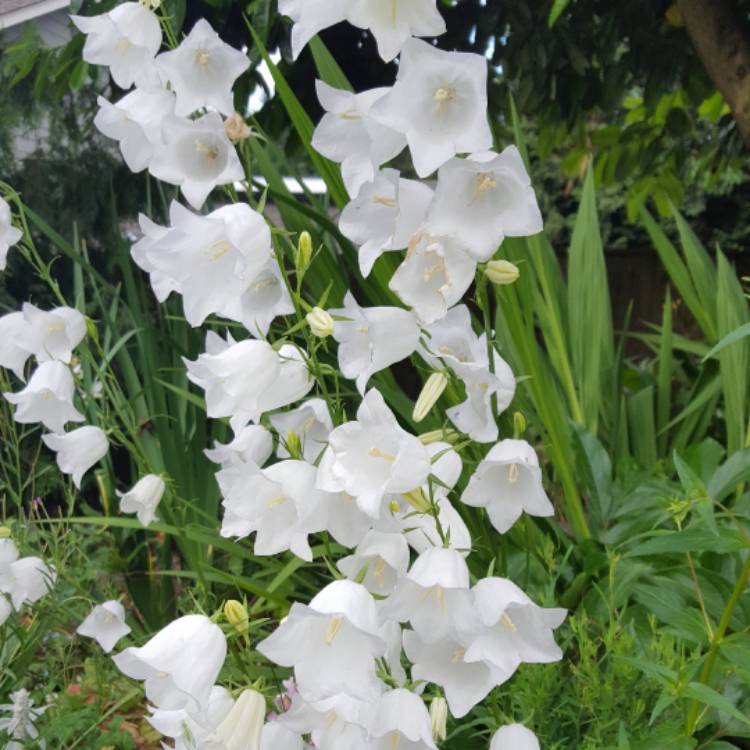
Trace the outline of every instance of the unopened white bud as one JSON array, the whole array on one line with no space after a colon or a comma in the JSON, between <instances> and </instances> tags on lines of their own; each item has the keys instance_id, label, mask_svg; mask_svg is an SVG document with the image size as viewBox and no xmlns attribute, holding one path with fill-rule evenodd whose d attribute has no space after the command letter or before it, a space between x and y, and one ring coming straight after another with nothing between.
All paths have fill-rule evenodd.
<instances>
[{"instance_id":1,"label":"unopened white bud","mask_svg":"<svg viewBox=\"0 0 750 750\"><path fill-rule=\"evenodd\" d=\"M245 140L250 137L251 133L250 129L240 114L235 112L224 120L224 125L225 133L231 142L235 144Z\"/></svg>"},{"instance_id":2,"label":"unopened white bud","mask_svg":"<svg viewBox=\"0 0 750 750\"><path fill-rule=\"evenodd\" d=\"M413 418L415 422L419 422L423 420L436 403L445 390L448 384L448 376L443 372L434 372L427 380L418 398L413 411Z\"/></svg>"},{"instance_id":3,"label":"unopened white bud","mask_svg":"<svg viewBox=\"0 0 750 750\"><path fill-rule=\"evenodd\" d=\"M520 275L518 267L514 264L505 260L495 260L487 263L484 272L487 277L493 284L500 285L509 285L515 283Z\"/></svg>"},{"instance_id":4,"label":"unopened white bud","mask_svg":"<svg viewBox=\"0 0 750 750\"><path fill-rule=\"evenodd\" d=\"M455 444L460 439L460 434L454 430L450 429L440 429L424 433L418 437L422 444L427 445L437 442L446 442L450 444Z\"/></svg>"},{"instance_id":5,"label":"unopened white bud","mask_svg":"<svg viewBox=\"0 0 750 750\"><path fill-rule=\"evenodd\" d=\"M429 711L431 720L432 732L433 739L437 742L445 741L447 737L447 726L448 706L445 698L441 697L435 697L431 702Z\"/></svg>"},{"instance_id":6,"label":"unopened white bud","mask_svg":"<svg viewBox=\"0 0 750 750\"><path fill-rule=\"evenodd\" d=\"M318 337L323 338L327 337L333 334L334 328L334 321L331 315L326 311L318 307L314 307L312 311L306 315L306 320L313 334Z\"/></svg>"}]
</instances>

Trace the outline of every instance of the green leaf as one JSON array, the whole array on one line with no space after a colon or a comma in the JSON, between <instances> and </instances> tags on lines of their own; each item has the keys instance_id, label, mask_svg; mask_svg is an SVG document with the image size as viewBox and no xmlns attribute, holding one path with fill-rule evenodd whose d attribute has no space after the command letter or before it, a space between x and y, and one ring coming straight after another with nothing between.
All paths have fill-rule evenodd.
<instances>
[{"instance_id":1,"label":"green leaf","mask_svg":"<svg viewBox=\"0 0 750 750\"><path fill-rule=\"evenodd\" d=\"M722 338L703 358L704 362L709 359L715 357L718 352L746 337L750 336L750 322L742 325Z\"/></svg>"},{"instance_id":2,"label":"green leaf","mask_svg":"<svg viewBox=\"0 0 750 750\"><path fill-rule=\"evenodd\" d=\"M721 502L725 498L740 484L750 480L750 448L746 448L735 453L721 466L716 471L708 483L708 491L717 502Z\"/></svg>"},{"instance_id":3,"label":"green leaf","mask_svg":"<svg viewBox=\"0 0 750 750\"><path fill-rule=\"evenodd\" d=\"M750 726L750 718L738 710L736 706L727 698L708 686L704 684L696 682L691 682L685 688L685 695L694 699L705 705L716 709L742 723Z\"/></svg>"},{"instance_id":4,"label":"green leaf","mask_svg":"<svg viewBox=\"0 0 750 750\"><path fill-rule=\"evenodd\" d=\"M570 0L554 0L548 18L548 27L552 28L570 3Z\"/></svg>"},{"instance_id":5,"label":"green leaf","mask_svg":"<svg viewBox=\"0 0 750 750\"><path fill-rule=\"evenodd\" d=\"M667 554L683 554L689 552L704 552L708 551L724 554L736 552L750 547L749 543L739 531L720 527L718 536L703 528L691 528L680 531L657 530L630 541L633 547L626 553L625 557L638 557Z\"/></svg>"},{"instance_id":6,"label":"green leaf","mask_svg":"<svg viewBox=\"0 0 750 750\"><path fill-rule=\"evenodd\" d=\"M317 35L310 40L309 45L320 79L329 85L341 90L353 91L352 85L339 65L326 46Z\"/></svg>"}]
</instances>

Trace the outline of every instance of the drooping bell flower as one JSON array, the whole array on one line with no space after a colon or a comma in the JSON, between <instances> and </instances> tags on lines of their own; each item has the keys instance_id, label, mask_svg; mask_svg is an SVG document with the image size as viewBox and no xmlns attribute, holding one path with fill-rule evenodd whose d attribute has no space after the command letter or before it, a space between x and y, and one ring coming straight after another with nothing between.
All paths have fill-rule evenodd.
<instances>
[{"instance_id":1,"label":"drooping bell flower","mask_svg":"<svg viewBox=\"0 0 750 750\"><path fill-rule=\"evenodd\" d=\"M66 433L43 435L42 439L46 446L57 453L56 462L62 473L72 475L73 481L76 487L80 488L83 475L104 457L108 451L109 445L106 435L100 428L93 426L85 426Z\"/></svg>"},{"instance_id":2,"label":"drooping bell flower","mask_svg":"<svg viewBox=\"0 0 750 750\"><path fill-rule=\"evenodd\" d=\"M78 310L65 306L45 311L28 302L23 304L22 313L28 324L28 339L25 345L39 363L54 360L68 364L74 350L86 335L86 320Z\"/></svg>"},{"instance_id":3,"label":"drooping bell flower","mask_svg":"<svg viewBox=\"0 0 750 750\"><path fill-rule=\"evenodd\" d=\"M0 271L4 271L7 263L7 255L10 248L18 243L23 236L22 231L13 225L10 207L7 202L0 196Z\"/></svg>"},{"instance_id":4,"label":"drooping bell flower","mask_svg":"<svg viewBox=\"0 0 750 750\"><path fill-rule=\"evenodd\" d=\"M125 493L117 493L120 500L120 512L125 513L136 513L139 522L144 526L150 525L156 518L156 510L164 494L166 487L164 480L160 476L153 474L149 474L138 480L131 490Z\"/></svg>"},{"instance_id":5,"label":"drooping bell flower","mask_svg":"<svg viewBox=\"0 0 750 750\"><path fill-rule=\"evenodd\" d=\"M360 579L362 583L371 593L381 596L386 596L392 592L398 580L406 574L409 563L409 549L407 541L401 533L392 534L371 530L357 546L353 554L338 560L337 566L349 579L358 580L363 570L365 575Z\"/></svg>"},{"instance_id":6,"label":"drooping bell flower","mask_svg":"<svg viewBox=\"0 0 750 750\"><path fill-rule=\"evenodd\" d=\"M80 635L95 639L106 653L110 652L119 640L131 632L131 628L125 623L125 611L123 605L117 601L111 600L95 606L91 612L81 623L75 631Z\"/></svg>"},{"instance_id":7,"label":"drooping bell flower","mask_svg":"<svg viewBox=\"0 0 750 750\"><path fill-rule=\"evenodd\" d=\"M540 744L535 734L525 727L519 724L511 724L500 728L493 736L490 745L490 750L540 750Z\"/></svg>"},{"instance_id":8,"label":"drooping bell flower","mask_svg":"<svg viewBox=\"0 0 750 750\"><path fill-rule=\"evenodd\" d=\"M370 730L372 738L370 745L371 750L392 750L392 748L404 747L410 750L437 750L432 735L432 727L429 713L422 699L409 690L401 688L385 692L379 702Z\"/></svg>"},{"instance_id":9,"label":"drooping bell flower","mask_svg":"<svg viewBox=\"0 0 750 750\"><path fill-rule=\"evenodd\" d=\"M205 454L209 460L220 465L224 468L240 463L251 463L261 468L271 455L273 451L273 439L271 433L264 427L260 425L247 425L238 432L228 444L214 443L214 448L204 450Z\"/></svg>"},{"instance_id":10,"label":"drooping bell flower","mask_svg":"<svg viewBox=\"0 0 750 750\"><path fill-rule=\"evenodd\" d=\"M309 463L314 464L320 456L328 441L329 435L333 428L331 417L326 402L318 397L306 401L297 408L284 412L278 412L268 417L279 438L276 454L278 458L282 459L290 457L290 448L297 446L297 453Z\"/></svg>"}]
</instances>

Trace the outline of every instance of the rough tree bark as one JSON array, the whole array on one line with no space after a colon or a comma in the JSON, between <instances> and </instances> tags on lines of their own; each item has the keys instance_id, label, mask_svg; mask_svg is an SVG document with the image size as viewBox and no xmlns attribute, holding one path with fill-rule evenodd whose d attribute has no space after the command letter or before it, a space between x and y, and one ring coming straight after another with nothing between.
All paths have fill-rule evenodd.
<instances>
[{"instance_id":1,"label":"rough tree bark","mask_svg":"<svg viewBox=\"0 0 750 750\"><path fill-rule=\"evenodd\" d=\"M728 103L746 148L750 148L750 38L747 20L741 17L733 0L677 0L677 5L691 40L709 75Z\"/></svg>"}]
</instances>

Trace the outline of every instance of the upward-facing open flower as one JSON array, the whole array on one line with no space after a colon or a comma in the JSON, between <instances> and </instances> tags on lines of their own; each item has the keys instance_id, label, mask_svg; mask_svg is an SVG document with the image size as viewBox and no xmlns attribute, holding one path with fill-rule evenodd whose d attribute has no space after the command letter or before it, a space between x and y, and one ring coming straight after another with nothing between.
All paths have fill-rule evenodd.
<instances>
[{"instance_id":1,"label":"upward-facing open flower","mask_svg":"<svg viewBox=\"0 0 750 750\"><path fill-rule=\"evenodd\" d=\"M22 308L23 315L28 324L28 337L23 345L35 356L38 362L57 360L64 363L70 363L73 351L86 335L86 322L84 316L78 311L72 308L63 306L45 312L27 301Z\"/></svg>"},{"instance_id":2,"label":"upward-facing open flower","mask_svg":"<svg viewBox=\"0 0 750 750\"><path fill-rule=\"evenodd\" d=\"M427 709L421 698L411 691L401 688L386 692L380 699L370 730L373 739L370 744L371 750L390 750L401 747L411 750L437 750L433 740L430 717Z\"/></svg>"},{"instance_id":3,"label":"upward-facing open flower","mask_svg":"<svg viewBox=\"0 0 750 750\"><path fill-rule=\"evenodd\" d=\"M519 724L512 724L502 727L493 735L490 746L490 750L540 750L539 742L535 734L525 727Z\"/></svg>"},{"instance_id":4,"label":"upward-facing open flower","mask_svg":"<svg viewBox=\"0 0 750 750\"><path fill-rule=\"evenodd\" d=\"M342 177L350 195L355 198L364 184L373 180L379 166L389 161L402 151L406 144L405 136L372 119L369 114L373 105L385 95L388 89L378 88L356 94L345 90L338 90L318 80L316 87L319 100L326 112L313 133L312 145L318 152L342 165Z\"/></svg>"},{"instance_id":5,"label":"upward-facing open flower","mask_svg":"<svg viewBox=\"0 0 750 750\"><path fill-rule=\"evenodd\" d=\"M306 701L321 701L343 693L352 698L368 701L377 697L381 690L375 671L375 658L385 653L385 642L378 636L378 619L374 600L362 585L347 580L339 580L329 584L315 596L308 606L294 602L288 616L270 636L257 645L257 650L276 664L294 668L295 678L300 693Z\"/></svg>"},{"instance_id":6,"label":"upward-facing open flower","mask_svg":"<svg viewBox=\"0 0 750 750\"><path fill-rule=\"evenodd\" d=\"M260 425L247 425L238 432L232 441L226 444L215 442L213 449L205 449L204 454L213 462L219 464L224 468L239 463L251 463L260 467L268 460L273 450L273 439L271 433L264 427Z\"/></svg>"},{"instance_id":7,"label":"upward-facing open flower","mask_svg":"<svg viewBox=\"0 0 750 750\"><path fill-rule=\"evenodd\" d=\"M233 430L238 431L250 421L258 422L263 413L289 404L304 396L312 388L313 382L306 366L297 348L291 345L283 345L277 353L267 342L249 339L237 342L229 335L226 342L213 332L208 332L206 340L207 352L199 356L196 361L183 360L188 368L188 379L205 390L208 416L216 418L229 417Z\"/></svg>"},{"instance_id":8,"label":"upward-facing open flower","mask_svg":"<svg viewBox=\"0 0 750 750\"><path fill-rule=\"evenodd\" d=\"M453 158L439 169L437 187L429 215L429 225L435 232L447 234L461 240L476 260L484 261L490 259L506 236L525 236L539 233L543 227L542 218L528 174L518 149L511 145L499 155L493 152L477 153L466 159Z\"/></svg>"},{"instance_id":9,"label":"upward-facing open flower","mask_svg":"<svg viewBox=\"0 0 750 750\"><path fill-rule=\"evenodd\" d=\"M476 264L457 240L449 236L437 236L426 230L420 230L410 240L406 257L389 282L389 286L405 304L411 306L422 323L428 325L445 316L449 308L460 300L473 281Z\"/></svg>"},{"instance_id":10,"label":"upward-facing open flower","mask_svg":"<svg viewBox=\"0 0 750 750\"><path fill-rule=\"evenodd\" d=\"M31 424L40 422L55 433L62 433L67 422L81 422L85 417L73 406L73 397L75 388L72 374L67 366L58 361L48 361L39 365L24 389L17 393L4 392L5 399L15 405L14 420L21 424Z\"/></svg>"},{"instance_id":11,"label":"upward-facing open flower","mask_svg":"<svg viewBox=\"0 0 750 750\"><path fill-rule=\"evenodd\" d=\"M136 513L138 520L144 527L156 520L156 510L164 494L166 487L164 480L160 476L153 474L149 474L138 480L131 490L125 493L117 493L120 499L120 511L124 513Z\"/></svg>"},{"instance_id":12,"label":"upward-facing open flower","mask_svg":"<svg viewBox=\"0 0 750 750\"><path fill-rule=\"evenodd\" d=\"M149 166L155 153L163 144L163 124L174 112L175 97L173 93L164 89L147 90L135 89L114 104L103 97L98 98L99 110L94 119L95 126L107 137L118 141L123 158L129 169L136 174Z\"/></svg>"},{"instance_id":13,"label":"upward-facing open flower","mask_svg":"<svg viewBox=\"0 0 750 750\"><path fill-rule=\"evenodd\" d=\"M413 313L396 307L377 307L363 308L358 305L351 293L347 291L343 308L332 309L328 312L336 319L333 336L339 344L338 359L342 374L346 377L355 379L359 392L363 394L370 377L375 373L411 355L417 347L419 338L419 329Z\"/></svg>"},{"instance_id":14,"label":"upward-facing open flower","mask_svg":"<svg viewBox=\"0 0 750 750\"><path fill-rule=\"evenodd\" d=\"M85 426L63 434L55 434L45 435L41 438L49 448L57 453L56 460L61 472L72 475L75 486L79 488L82 480L83 474L106 455L109 445L105 434L100 428L93 426Z\"/></svg>"},{"instance_id":15,"label":"upward-facing open flower","mask_svg":"<svg viewBox=\"0 0 750 750\"><path fill-rule=\"evenodd\" d=\"M320 456L326 445L333 426L327 404L323 399L315 398L307 401L295 409L285 412L279 412L270 416L269 421L279 437L279 441L276 453L279 458L290 458L290 449L295 443L299 448L301 457L310 464L314 464Z\"/></svg>"},{"instance_id":16,"label":"upward-facing open flower","mask_svg":"<svg viewBox=\"0 0 750 750\"><path fill-rule=\"evenodd\" d=\"M374 530L370 530L358 545L353 554L339 560L337 566L349 579L356 580L364 570L364 576L360 581L371 593L381 596L389 595L400 578L405 575L409 564L409 548L405 537L399 533L385 533Z\"/></svg>"},{"instance_id":17,"label":"upward-facing open flower","mask_svg":"<svg viewBox=\"0 0 750 750\"><path fill-rule=\"evenodd\" d=\"M153 60L161 45L162 37L160 25L156 15L139 2L124 2L107 13L95 16L71 16L72 22L87 36L83 51L83 59L92 64L108 66L113 79L120 88L129 89L135 82L139 85L153 84L158 81L153 70Z\"/></svg>"},{"instance_id":18,"label":"upward-facing open flower","mask_svg":"<svg viewBox=\"0 0 750 750\"><path fill-rule=\"evenodd\" d=\"M430 458L425 446L415 437L403 430L377 390L372 388L365 396L357 412L357 419L335 428L329 436L329 445L320 462L318 473L318 487L331 492L343 491L355 498L359 507L373 518L378 518L382 498L385 494L407 492L424 484L430 472Z\"/></svg>"},{"instance_id":19,"label":"upward-facing open flower","mask_svg":"<svg viewBox=\"0 0 750 750\"><path fill-rule=\"evenodd\" d=\"M464 558L458 551L436 547L424 551L412 566L407 575L398 582L393 593L382 605L381 614L385 617L402 622L409 621L414 629L427 642L433 642L442 638L471 631L474 615L469 589L469 572Z\"/></svg>"},{"instance_id":20,"label":"upward-facing open flower","mask_svg":"<svg viewBox=\"0 0 750 750\"><path fill-rule=\"evenodd\" d=\"M359 246L359 266L364 277L368 276L376 260L383 252L397 250L405 248L426 217L428 207L434 194L430 187L418 181L400 178L398 170L384 169L376 174L374 180L364 185L357 196L343 209L339 222L340 230L346 237Z\"/></svg>"},{"instance_id":21,"label":"upward-facing open flower","mask_svg":"<svg viewBox=\"0 0 750 750\"><path fill-rule=\"evenodd\" d=\"M5 269L7 262L7 254L10 248L18 242L23 236L22 232L12 224L10 206L1 196L0 198L0 272Z\"/></svg>"},{"instance_id":22,"label":"upward-facing open flower","mask_svg":"<svg viewBox=\"0 0 750 750\"><path fill-rule=\"evenodd\" d=\"M149 167L151 174L158 179L180 186L182 193L193 208L200 209L211 191L218 185L224 185L242 179L244 172L234 147L226 135L221 117L217 112L210 112L195 120L175 117L164 122L165 146L156 152Z\"/></svg>"},{"instance_id":23,"label":"upward-facing open flower","mask_svg":"<svg viewBox=\"0 0 750 750\"><path fill-rule=\"evenodd\" d=\"M188 35L176 49L162 53L157 60L157 66L163 79L169 82L177 97L176 112L179 116L186 116L204 107L213 108L226 115L234 113L232 88L236 80L249 66L250 62L246 55L223 42L207 21L202 18L197 21Z\"/></svg>"},{"instance_id":24,"label":"upward-facing open flower","mask_svg":"<svg viewBox=\"0 0 750 750\"><path fill-rule=\"evenodd\" d=\"M477 468L461 497L462 502L468 505L485 508L494 527L501 533L507 532L524 511L530 515L541 516L554 516L554 509L544 490L538 458L534 450L526 441L505 439L493 447Z\"/></svg>"},{"instance_id":25,"label":"upward-facing open flower","mask_svg":"<svg viewBox=\"0 0 750 750\"><path fill-rule=\"evenodd\" d=\"M141 647L130 647L113 657L116 666L128 677L145 681L145 696L157 707L167 709L189 707L206 708L213 685L226 657L226 641L220 628L203 615L187 615L172 622L160 631Z\"/></svg>"},{"instance_id":26,"label":"upward-facing open flower","mask_svg":"<svg viewBox=\"0 0 750 750\"><path fill-rule=\"evenodd\" d=\"M111 600L95 606L91 612L78 627L76 632L80 635L95 639L106 653L110 652L121 638L131 632L131 628L125 623L125 610L121 603L115 600Z\"/></svg>"},{"instance_id":27,"label":"upward-facing open flower","mask_svg":"<svg viewBox=\"0 0 750 750\"><path fill-rule=\"evenodd\" d=\"M346 16L350 23L361 28L370 30L375 38L381 58L387 62L396 57L411 37L429 37L441 35L446 31L445 22L436 7L436 0L391 0L387 2L380 0L353 0Z\"/></svg>"},{"instance_id":28,"label":"upward-facing open flower","mask_svg":"<svg viewBox=\"0 0 750 750\"><path fill-rule=\"evenodd\" d=\"M491 147L492 138L487 119L487 62L483 56L471 53L445 52L419 39L411 39L403 46L397 79L392 90L373 104L369 115L382 124L404 135L408 143L417 175L426 177L456 154L483 150Z\"/></svg>"}]
</instances>

